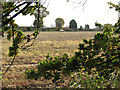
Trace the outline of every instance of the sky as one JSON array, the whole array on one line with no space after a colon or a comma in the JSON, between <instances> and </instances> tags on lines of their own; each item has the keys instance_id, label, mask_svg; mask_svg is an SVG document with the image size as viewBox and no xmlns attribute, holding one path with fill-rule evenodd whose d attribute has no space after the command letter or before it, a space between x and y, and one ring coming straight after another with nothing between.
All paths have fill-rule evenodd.
<instances>
[{"instance_id":1,"label":"sky","mask_svg":"<svg viewBox=\"0 0 120 90\"><path fill-rule=\"evenodd\" d=\"M80 0L70 0L72 1L67 3L66 0L50 0L50 3L47 10L49 11L49 15L45 18L44 19L44 26L48 27L55 26L55 19L58 18L63 18L65 22L64 27L69 27L69 23L73 18L77 23L78 29L81 26L85 27L85 24L89 24L90 28L95 28L95 22L98 22L102 24L107 24L107 23L115 25L114 24L117 22L118 18L118 12L117 12L113 9L109 9L109 6L107 2L111 2L110 1L115 4L118 4L119 0L87 0L86 5L85 3L84 7L80 6L80 5L73 2L74 1L82 1ZM19 15L19 16L15 18L15 22L20 26L30 26L32 25L33 27L34 17L35 16L31 16L29 15L25 16Z\"/></svg>"}]
</instances>

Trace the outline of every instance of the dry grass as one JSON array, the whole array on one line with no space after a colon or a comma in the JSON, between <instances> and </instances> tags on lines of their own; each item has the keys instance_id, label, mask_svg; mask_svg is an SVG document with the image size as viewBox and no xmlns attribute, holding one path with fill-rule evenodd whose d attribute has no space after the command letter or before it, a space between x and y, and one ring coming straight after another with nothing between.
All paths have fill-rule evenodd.
<instances>
[{"instance_id":1,"label":"dry grass","mask_svg":"<svg viewBox=\"0 0 120 90\"><path fill-rule=\"evenodd\" d=\"M74 52L76 52L79 44L80 43L82 42L82 39L89 39L93 37L97 32L97 31L90 32L86 31L87 32L83 31L85 32L41 32L37 38L33 46L24 51L20 51L18 56L17 56L15 61L9 71L3 76L2 85L7 87L11 87L24 85L35 84L40 84L42 85L47 83L47 81L43 80L44 81L40 80L41 81L28 80L25 78L23 74L26 69L33 68L37 65L36 64L42 60L45 60L45 56L49 53L52 56L60 56L64 54L65 53L67 53L70 57L74 55ZM11 41L7 41L6 38L3 38L2 41L2 56L3 72L6 68L6 65L10 64L10 63L12 59L8 57L8 49L11 44L12 44ZM26 32L26 34L28 33L32 33L30 32ZM51 83L50 81L49 83ZM34 64L36 65L33 65Z\"/></svg>"}]
</instances>

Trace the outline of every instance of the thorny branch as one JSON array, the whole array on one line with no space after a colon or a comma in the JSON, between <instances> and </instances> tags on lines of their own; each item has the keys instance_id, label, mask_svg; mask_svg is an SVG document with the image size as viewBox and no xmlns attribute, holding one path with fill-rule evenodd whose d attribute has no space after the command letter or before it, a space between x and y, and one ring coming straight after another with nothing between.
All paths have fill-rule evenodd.
<instances>
[{"instance_id":1,"label":"thorny branch","mask_svg":"<svg viewBox=\"0 0 120 90\"><path fill-rule=\"evenodd\" d=\"M7 20L2 24L2 28L3 27L8 24L11 20L21 13L31 4L32 4L32 2L28 2L26 6L21 10L10 18L10 19Z\"/></svg>"},{"instance_id":2,"label":"thorny branch","mask_svg":"<svg viewBox=\"0 0 120 90\"><path fill-rule=\"evenodd\" d=\"M13 3L12 3L10 7L12 7L13 6L15 2ZM3 13L8 12L9 14L8 10L4 11L3 12Z\"/></svg>"},{"instance_id":3,"label":"thorny branch","mask_svg":"<svg viewBox=\"0 0 120 90\"><path fill-rule=\"evenodd\" d=\"M2 18L7 17L5 16L9 16L9 14L17 8L18 8L23 5L27 3L28 2L22 2L24 3L20 4L9 11L9 12L2 16ZM6 11L2 13L8 12Z\"/></svg>"},{"instance_id":4,"label":"thorny branch","mask_svg":"<svg viewBox=\"0 0 120 90\"><path fill-rule=\"evenodd\" d=\"M25 42L25 44L24 42L22 46L20 46L20 49L22 49L32 46L34 44L35 40L37 37L33 38L30 37L34 34L29 35L28 33L26 40L29 40L28 39L28 35L31 42L32 39L34 41L29 45L28 45L25 47L26 44L28 44L28 41Z\"/></svg>"},{"instance_id":5,"label":"thorny branch","mask_svg":"<svg viewBox=\"0 0 120 90\"><path fill-rule=\"evenodd\" d=\"M4 73L0 74L0 76L1 76L5 75L8 71L9 69L12 65L15 59L16 55L15 54L12 60L10 66L9 64L9 68L8 66L6 70Z\"/></svg>"}]
</instances>

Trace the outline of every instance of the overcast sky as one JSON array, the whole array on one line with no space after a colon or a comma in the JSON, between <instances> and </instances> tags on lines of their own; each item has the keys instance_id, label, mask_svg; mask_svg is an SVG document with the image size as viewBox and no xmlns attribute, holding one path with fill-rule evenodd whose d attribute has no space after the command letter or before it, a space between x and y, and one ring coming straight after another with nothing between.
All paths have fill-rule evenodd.
<instances>
[{"instance_id":1,"label":"overcast sky","mask_svg":"<svg viewBox=\"0 0 120 90\"><path fill-rule=\"evenodd\" d=\"M66 3L66 0L50 0L50 5L49 3L48 11L51 13L45 18L44 19L44 25L48 27L55 26L55 19L58 18L63 18L65 22L65 27L70 25L69 24L70 20L74 19L75 20L76 20L78 27L79 28L81 24L84 28L85 24L89 24L91 29L95 27L95 23L96 21L102 24L110 23L111 24L115 24L117 22L118 18L118 12L117 12L113 9L109 9L109 5L106 3L110 1L116 4L118 4L119 0L87 0L87 1L84 7L84 9L83 11L83 7L78 7L81 6L72 2ZM33 25L34 20L34 16L28 16L30 15L25 16L19 15L19 16L15 18L17 19L15 21L18 25L23 26L29 26ZM79 0L72 0L75 1L81 1Z\"/></svg>"}]
</instances>

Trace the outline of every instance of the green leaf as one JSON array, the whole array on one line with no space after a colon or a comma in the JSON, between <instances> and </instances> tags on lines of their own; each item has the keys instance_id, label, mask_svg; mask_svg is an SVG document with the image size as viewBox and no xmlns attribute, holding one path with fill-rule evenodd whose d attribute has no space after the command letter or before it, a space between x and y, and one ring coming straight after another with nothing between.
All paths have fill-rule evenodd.
<instances>
[{"instance_id":1,"label":"green leaf","mask_svg":"<svg viewBox=\"0 0 120 90\"><path fill-rule=\"evenodd\" d=\"M86 44L88 44L88 41L85 39L83 39L83 42Z\"/></svg>"},{"instance_id":2,"label":"green leaf","mask_svg":"<svg viewBox=\"0 0 120 90\"><path fill-rule=\"evenodd\" d=\"M80 42L79 47L78 49L83 50L84 50L84 45L85 44L81 43Z\"/></svg>"}]
</instances>

